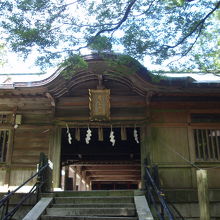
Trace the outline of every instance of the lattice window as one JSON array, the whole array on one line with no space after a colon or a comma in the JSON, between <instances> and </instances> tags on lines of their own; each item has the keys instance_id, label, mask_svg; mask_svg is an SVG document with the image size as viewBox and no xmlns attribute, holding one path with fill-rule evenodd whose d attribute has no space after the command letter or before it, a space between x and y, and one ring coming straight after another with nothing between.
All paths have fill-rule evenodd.
<instances>
[{"instance_id":1,"label":"lattice window","mask_svg":"<svg viewBox=\"0 0 220 220\"><path fill-rule=\"evenodd\" d=\"M193 130L194 136L195 148L196 158L197 160L206 161L213 161L220 160L220 129L195 129Z\"/></svg>"},{"instance_id":2,"label":"lattice window","mask_svg":"<svg viewBox=\"0 0 220 220\"><path fill-rule=\"evenodd\" d=\"M0 124L6 124L11 123L12 119L12 115L10 114L0 114Z\"/></svg>"}]
</instances>

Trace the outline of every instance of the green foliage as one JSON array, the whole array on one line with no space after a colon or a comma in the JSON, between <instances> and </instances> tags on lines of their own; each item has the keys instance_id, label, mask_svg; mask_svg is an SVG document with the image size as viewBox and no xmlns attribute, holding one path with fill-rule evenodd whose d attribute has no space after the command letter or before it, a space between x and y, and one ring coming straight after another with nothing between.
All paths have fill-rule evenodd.
<instances>
[{"instance_id":1,"label":"green foliage","mask_svg":"<svg viewBox=\"0 0 220 220\"><path fill-rule=\"evenodd\" d=\"M34 49L36 56L37 64L43 67L54 64L54 60L64 60L71 54L80 54L83 48L88 48L96 52L107 52L116 50L141 60L146 56L151 57L151 63L159 65L166 65L172 70L206 70L209 72L219 72L219 36L220 28L219 24L220 10L220 0L202 0L198 1L188 0L165 0L161 1L149 0L144 1L130 0L106 0L98 1L92 0L88 1L84 0L71 1L67 0L5 0L0 2L0 25L1 35L8 47L13 51L20 53L26 58ZM116 64L122 68L120 61ZM128 70L127 72L132 72L135 70ZM124 72L119 69L119 72Z\"/></svg>"},{"instance_id":2,"label":"green foliage","mask_svg":"<svg viewBox=\"0 0 220 220\"><path fill-rule=\"evenodd\" d=\"M140 70L140 68L143 68L141 64L136 60L127 55L119 55L113 58L105 58L106 61L108 65L108 72L109 70L112 74L123 75L127 75L134 74Z\"/></svg>"},{"instance_id":3,"label":"green foliage","mask_svg":"<svg viewBox=\"0 0 220 220\"><path fill-rule=\"evenodd\" d=\"M91 37L87 40L89 45L88 48L95 52L101 53L102 52L111 52L112 48L111 40L108 37L104 36L100 36L100 35L95 38Z\"/></svg>"},{"instance_id":4,"label":"green foliage","mask_svg":"<svg viewBox=\"0 0 220 220\"><path fill-rule=\"evenodd\" d=\"M169 7L172 7L170 8L178 6L183 6L185 2L185 0L172 0L168 1Z\"/></svg>"},{"instance_id":5,"label":"green foliage","mask_svg":"<svg viewBox=\"0 0 220 220\"><path fill-rule=\"evenodd\" d=\"M72 55L64 61L60 66L66 68L62 71L62 75L63 75L65 79L69 79L78 71L82 70L86 70L88 68L88 64L81 56L77 55Z\"/></svg>"}]
</instances>

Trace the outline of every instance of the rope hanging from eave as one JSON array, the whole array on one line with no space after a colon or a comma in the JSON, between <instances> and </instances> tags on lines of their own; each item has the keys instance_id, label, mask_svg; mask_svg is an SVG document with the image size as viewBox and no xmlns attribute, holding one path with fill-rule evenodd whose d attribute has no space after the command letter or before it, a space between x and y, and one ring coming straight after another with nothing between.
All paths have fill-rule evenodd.
<instances>
[{"instance_id":1,"label":"rope hanging from eave","mask_svg":"<svg viewBox=\"0 0 220 220\"><path fill-rule=\"evenodd\" d=\"M110 130L111 128L109 136L110 140L110 141L112 144L112 146L115 146L116 138L115 140L115 135L113 130L113 126L111 124ZM89 144L90 141L92 136L92 131L88 124L88 127L85 139L86 144ZM127 133L126 128L125 126L121 126L121 130L120 135L121 133L121 139L122 141L126 141L127 139ZM69 125L66 122L66 131L69 145L70 144L72 144L72 137L70 131ZM103 127L98 127L98 141L104 141L104 136ZM79 127L75 127L75 135L74 133L75 140L79 141L81 140L80 129ZM134 140L139 144L138 132L135 124L134 128L133 133Z\"/></svg>"},{"instance_id":2,"label":"rope hanging from eave","mask_svg":"<svg viewBox=\"0 0 220 220\"><path fill-rule=\"evenodd\" d=\"M68 124L66 122L66 126L68 138L69 145L70 144L72 143L72 139L69 128Z\"/></svg>"}]
</instances>

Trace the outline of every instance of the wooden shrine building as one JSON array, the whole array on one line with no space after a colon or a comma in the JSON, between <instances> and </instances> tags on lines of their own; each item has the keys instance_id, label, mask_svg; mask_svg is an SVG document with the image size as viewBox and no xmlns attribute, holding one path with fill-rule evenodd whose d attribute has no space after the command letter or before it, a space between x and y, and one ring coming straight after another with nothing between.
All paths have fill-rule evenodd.
<instances>
[{"instance_id":1,"label":"wooden shrine building","mask_svg":"<svg viewBox=\"0 0 220 220\"><path fill-rule=\"evenodd\" d=\"M157 79L135 60L131 58L127 63L120 62L120 55L106 55L105 57L97 55L90 55L84 57L89 67L82 69L76 69L68 67L61 67L47 79L36 82L5 84L0 86L0 186L2 190L19 185L35 172L39 159L40 152L44 152L52 163L53 167L53 189L62 188L72 190L112 189L136 189L142 187L144 162L147 161L148 166L157 165L159 169L160 184L164 188L171 191L181 189L190 190L196 188L196 170L201 167L208 170L209 189L220 189L220 175L216 175L220 168L220 83L201 83L189 77L164 77ZM68 79L64 73L68 73Z\"/></svg>"}]
</instances>

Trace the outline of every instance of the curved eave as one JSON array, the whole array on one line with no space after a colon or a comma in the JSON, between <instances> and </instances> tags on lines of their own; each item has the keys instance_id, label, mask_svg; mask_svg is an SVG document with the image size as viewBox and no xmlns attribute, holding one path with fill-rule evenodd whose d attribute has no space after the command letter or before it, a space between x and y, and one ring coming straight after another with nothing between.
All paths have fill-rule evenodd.
<instances>
[{"instance_id":1,"label":"curved eave","mask_svg":"<svg viewBox=\"0 0 220 220\"><path fill-rule=\"evenodd\" d=\"M107 80L113 80L118 82L131 88L136 92L141 95L143 95L150 91L161 92L196 92L200 93L215 92L219 91L220 83L210 83L204 82L200 83L190 77L166 77L158 81L155 80L152 73L149 72L144 66L140 64L137 72L133 74L128 75L117 75L117 73L111 72L105 73L101 72ZM16 82L13 84L6 84L0 85L0 89L29 88L43 87L57 97L64 95L73 87L78 85L83 82L91 80L97 80L97 68L93 71L94 70L84 71L80 71L75 74L70 80L65 80L61 74L61 72L66 68L61 67L49 77L43 80L38 81L34 82ZM88 55L83 57L87 61L89 65L98 66L104 63L103 57L97 54ZM121 55L111 54L104 54L109 58L113 58Z\"/></svg>"}]
</instances>

